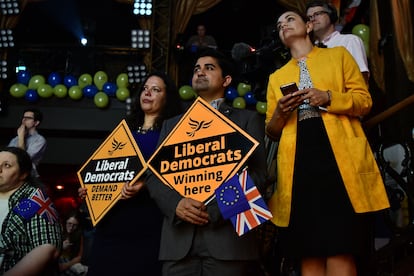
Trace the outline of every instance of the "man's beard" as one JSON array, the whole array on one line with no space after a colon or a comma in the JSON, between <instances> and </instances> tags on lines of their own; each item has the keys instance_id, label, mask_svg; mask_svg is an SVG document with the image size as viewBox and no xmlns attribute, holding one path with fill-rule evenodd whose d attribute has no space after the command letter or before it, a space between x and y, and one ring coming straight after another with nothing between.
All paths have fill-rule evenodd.
<instances>
[{"instance_id":1,"label":"man's beard","mask_svg":"<svg viewBox=\"0 0 414 276\"><path fill-rule=\"evenodd\" d=\"M200 79L198 80L191 85L193 85L193 89L196 91L204 91L209 89L209 84L208 80L204 79Z\"/></svg>"}]
</instances>

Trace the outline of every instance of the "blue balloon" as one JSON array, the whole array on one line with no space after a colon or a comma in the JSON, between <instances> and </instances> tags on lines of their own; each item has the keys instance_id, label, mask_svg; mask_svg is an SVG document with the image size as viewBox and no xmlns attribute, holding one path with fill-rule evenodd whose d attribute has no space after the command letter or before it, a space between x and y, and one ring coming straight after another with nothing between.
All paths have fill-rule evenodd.
<instances>
[{"instance_id":1,"label":"blue balloon","mask_svg":"<svg viewBox=\"0 0 414 276\"><path fill-rule=\"evenodd\" d=\"M39 96L36 90L32 89L28 89L25 94L25 98L28 102L33 103L37 101L38 101L39 97Z\"/></svg>"},{"instance_id":2,"label":"blue balloon","mask_svg":"<svg viewBox=\"0 0 414 276\"><path fill-rule=\"evenodd\" d=\"M77 80L74 76L70 75L68 75L64 77L64 85L68 88L69 88L78 84Z\"/></svg>"},{"instance_id":3,"label":"blue balloon","mask_svg":"<svg viewBox=\"0 0 414 276\"><path fill-rule=\"evenodd\" d=\"M84 96L88 98L92 98L97 94L98 90L98 88L94 85L88 85L84 87L82 91L83 91Z\"/></svg>"},{"instance_id":4,"label":"blue balloon","mask_svg":"<svg viewBox=\"0 0 414 276\"><path fill-rule=\"evenodd\" d=\"M26 70L22 70L17 73L17 82L25 85L29 85L28 84L31 78L31 74L27 71Z\"/></svg>"},{"instance_id":5,"label":"blue balloon","mask_svg":"<svg viewBox=\"0 0 414 276\"><path fill-rule=\"evenodd\" d=\"M231 86L229 87L225 90L225 98L228 100L232 101L237 97L239 96L237 89L234 87Z\"/></svg>"},{"instance_id":6,"label":"blue balloon","mask_svg":"<svg viewBox=\"0 0 414 276\"><path fill-rule=\"evenodd\" d=\"M248 106L249 105L255 105L257 102L257 100L256 100L254 95L253 92L250 91L248 92L244 95L245 100Z\"/></svg>"},{"instance_id":7,"label":"blue balloon","mask_svg":"<svg viewBox=\"0 0 414 276\"><path fill-rule=\"evenodd\" d=\"M116 95L117 87L115 83L110 82L106 82L105 84L104 82L103 88L103 92L104 92L109 96L114 96Z\"/></svg>"},{"instance_id":8,"label":"blue balloon","mask_svg":"<svg viewBox=\"0 0 414 276\"><path fill-rule=\"evenodd\" d=\"M61 84L61 80L62 81L60 74L56 72L53 72L49 74L48 79L48 83L53 87L54 87L59 84Z\"/></svg>"}]
</instances>

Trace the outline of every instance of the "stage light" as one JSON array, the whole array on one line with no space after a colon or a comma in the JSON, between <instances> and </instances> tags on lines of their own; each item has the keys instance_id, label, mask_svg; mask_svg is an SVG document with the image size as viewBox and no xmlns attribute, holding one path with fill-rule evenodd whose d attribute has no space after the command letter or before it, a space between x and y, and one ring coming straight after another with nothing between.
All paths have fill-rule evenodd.
<instances>
[{"instance_id":1,"label":"stage light","mask_svg":"<svg viewBox=\"0 0 414 276\"><path fill-rule=\"evenodd\" d=\"M133 10L133 14L138 15L144 16L148 16L152 15L152 0L134 0Z\"/></svg>"},{"instance_id":2,"label":"stage light","mask_svg":"<svg viewBox=\"0 0 414 276\"><path fill-rule=\"evenodd\" d=\"M0 0L0 10L3 15L16 15L20 13L19 5L18 0Z\"/></svg>"},{"instance_id":3,"label":"stage light","mask_svg":"<svg viewBox=\"0 0 414 276\"><path fill-rule=\"evenodd\" d=\"M86 37L82 37L80 40L81 45L86 46L88 43L88 39Z\"/></svg>"},{"instance_id":4,"label":"stage light","mask_svg":"<svg viewBox=\"0 0 414 276\"><path fill-rule=\"evenodd\" d=\"M131 30L131 46L132 48L149 49L150 47L150 31L148 30L142 30L136 29L138 30L133 29L135 30Z\"/></svg>"},{"instance_id":5,"label":"stage light","mask_svg":"<svg viewBox=\"0 0 414 276\"><path fill-rule=\"evenodd\" d=\"M56 190L60 190L60 191L65 189L65 186L60 184L56 185L55 188Z\"/></svg>"},{"instance_id":6,"label":"stage light","mask_svg":"<svg viewBox=\"0 0 414 276\"><path fill-rule=\"evenodd\" d=\"M20 71L26 71L27 69L28 68L24 65L18 65L17 67L16 65L15 72L18 73Z\"/></svg>"},{"instance_id":7,"label":"stage light","mask_svg":"<svg viewBox=\"0 0 414 276\"><path fill-rule=\"evenodd\" d=\"M136 84L140 83L144 80L147 75L147 69L144 63L140 64L127 66L127 71L128 79L129 83L133 84L135 83Z\"/></svg>"},{"instance_id":8,"label":"stage light","mask_svg":"<svg viewBox=\"0 0 414 276\"><path fill-rule=\"evenodd\" d=\"M7 74L7 61L5 60L0 60L0 79L5 79L3 80L7 79L8 75Z\"/></svg>"},{"instance_id":9,"label":"stage light","mask_svg":"<svg viewBox=\"0 0 414 276\"><path fill-rule=\"evenodd\" d=\"M14 47L14 42L13 33L11 29L0 29L0 48L3 48Z\"/></svg>"}]
</instances>

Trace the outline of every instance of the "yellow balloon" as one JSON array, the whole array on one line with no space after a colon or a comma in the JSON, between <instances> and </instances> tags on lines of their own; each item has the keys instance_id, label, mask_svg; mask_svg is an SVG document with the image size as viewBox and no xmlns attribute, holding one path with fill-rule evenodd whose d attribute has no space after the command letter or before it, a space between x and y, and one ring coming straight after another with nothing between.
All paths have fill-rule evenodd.
<instances>
[{"instance_id":1,"label":"yellow balloon","mask_svg":"<svg viewBox=\"0 0 414 276\"><path fill-rule=\"evenodd\" d=\"M186 100L190 100L195 98L197 94L196 93L192 87L188 85L184 85L179 88L179 94L181 98L181 99Z\"/></svg>"},{"instance_id":2,"label":"yellow balloon","mask_svg":"<svg viewBox=\"0 0 414 276\"><path fill-rule=\"evenodd\" d=\"M48 84L40 84L37 90L39 96L43 98L48 98L52 96L54 92L53 88Z\"/></svg>"},{"instance_id":3,"label":"yellow balloon","mask_svg":"<svg viewBox=\"0 0 414 276\"><path fill-rule=\"evenodd\" d=\"M83 97L83 93L81 88L77 85L73 85L75 86L70 87L68 93L69 97L74 100L78 100L82 98Z\"/></svg>"},{"instance_id":4,"label":"yellow balloon","mask_svg":"<svg viewBox=\"0 0 414 276\"><path fill-rule=\"evenodd\" d=\"M116 80L116 83L118 87L119 88L123 87L127 87L128 85L128 75L126 73L122 73L120 74L119 74Z\"/></svg>"},{"instance_id":5,"label":"yellow balloon","mask_svg":"<svg viewBox=\"0 0 414 276\"><path fill-rule=\"evenodd\" d=\"M251 91L251 85L243 82L240 82L237 87L237 89L239 96L244 96L247 92Z\"/></svg>"},{"instance_id":6,"label":"yellow balloon","mask_svg":"<svg viewBox=\"0 0 414 276\"><path fill-rule=\"evenodd\" d=\"M232 106L235 108L241 109L245 109L246 105L245 99L242 97L236 97L233 101Z\"/></svg>"},{"instance_id":7,"label":"yellow balloon","mask_svg":"<svg viewBox=\"0 0 414 276\"><path fill-rule=\"evenodd\" d=\"M117 89L116 94L117 99L121 101L125 101L130 95L130 93L128 89L124 87L121 87Z\"/></svg>"},{"instance_id":8,"label":"yellow balloon","mask_svg":"<svg viewBox=\"0 0 414 276\"><path fill-rule=\"evenodd\" d=\"M369 41L370 34L370 30L369 26L368 26L364 24L358 24L353 27L352 32L355 35L359 36L363 41L364 42L368 43Z\"/></svg>"},{"instance_id":9,"label":"yellow balloon","mask_svg":"<svg viewBox=\"0 0 414 276\"><path fill-rule=\"evenodd\" d=\"M103 71L99 71L95 73L94 78L94 83L96 87L100 90L104 89L103 88L103 85L108 81L108 77L106 73Z\"/></svg>"},{"instance_id":10,"label":"yellow balloon","mask_svg":"<svg viewBox=\"0 0 414 276\"><path fill-rule=\"evenodd\" d=\"M40 75L34 75L29 81L28 88L31 89L37 90L38 89L40 85L45 84L45 80L44 76Z\"/></svg>"},{"instance_id":11,"label":"yellow balloon","mask_svg":"<svg viewBox=\"0 0 414 276\"><path fill-rule=\"evenodd\" d=\"M81 88L83 88L87 86L87 85L91 85L93 80L92 81L92 76L90 74L84 73L86 74L82 74L79 78L78 81L78 86Z\"/></svg>"},{"instance_id":12,"label":"yellow balloon","mask_svg":"<svg viewBox=\"0 0 414 276\"><path fill-rule=\"evenodd\" d=\"M23 97L28 89L26 85L20 83L16 83L11 86L9 90L10 94L14 97L19 98Z\"/></svg>"},{"instance_id":13,"label":"yellow balloon","mask_svg":"<svg viewBox=\"0 0 414 276\"><path fill-rule=\"evenodd\" d=\"M256 104L256 109L258 112L258 113L262 114L266 114L267 108L267 102L258 101Z\"/></svg>"},{"instance_id":14,"label":"yellow balloon","mask_svg":"<svg viewBox=\"0 0 414 276\"><path fill-rule=\"evenodd\" d=\"M94 98L94 102L96 106L100 108L104 108L108 106L109 102L109 98L107 94L101 91L96 94L95 94Z\"/></svg>"},{"instance_id":15,"label":"yellow balloon","mask_svg":"<svg viewBox=\"0 0 414 276\"><path fill-rule=\"evenodd\" d=\"M59 98L63 98L67 96L67 87L65 85L61 84L57 84L53 89L54 89L54 95Z\"/></svg>"}]
</instances>

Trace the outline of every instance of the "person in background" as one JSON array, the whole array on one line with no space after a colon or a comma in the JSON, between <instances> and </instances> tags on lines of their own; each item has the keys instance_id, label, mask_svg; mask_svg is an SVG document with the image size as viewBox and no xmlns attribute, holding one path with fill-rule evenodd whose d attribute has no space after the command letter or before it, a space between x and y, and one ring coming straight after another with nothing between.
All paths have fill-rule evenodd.
<instances>
[{"instance_id":1,"label":"person in background","mask_svg":"<svg viewBox=\"0 0 414 276\"><path fill-rule=\"evenodd\" d=\"M223 219L215 199L207 205L194 199L180 195L177 191L168 187L154 174L150 173L145 185L163 213L164 217L161 239L160 259L163 263L163 275L223 275L230 276L257 275L257 267L259 263L259 247L255 231L250 231L239 237L230 221ZM192 86L197 94L257 140L260 144L247 161L248 171L255 183L261 191L265 190L267 174L264 144L264 119L256 112L250 110L233 108L225 103L225 89L231 84L234 66L227 57L215 50L209 49L201 52L193 68ZM178 116L165 121L161 130L160 142L169 134L182 116Z\"/></svg>"},{"instance_id":2,"label":"person in background","mask_svg":"<svg viewBox=\"0 0 414 276\"><path fill-rule=\"evenodd\" d=\"M115 204L95 227L94 239L90 255L90 263L88 276L115 275L130 276L137 275L161 275L161 266L158 260L160 237L162 222L162 215L155 202L151 199L143 177L134 183L126 183L122 190L122 199ZM126 118L129 127L145 160L148 160L156 149L162 123L166 119L181 113L181 104L176 84L163 72L153 72L145 79L140 91L133 100L130 114ZM86 194L86 189L80 188L79 195L84 198Z\"/></svg>"},{"instance_id":3,"label":"person in background","mask_svg":"<svg viewBox=\"0 0 414 276\"><path fill-rule=\"evenodd\" d=\"M0 150L0 223L1 227L0 240L0 275L54 275L57 270L57 261L62 244L62 230L58 215L53 204L44 192L33 185L31 174L32 166L32 162L27 152L17 147L5 147Z\"/></svg>"},{"instance_id":4,"label":"person in background","mask_svg":"<svg viewBox=\"0 0 414 276\"><path fill-rule=\"evenodd\" d=\"M24 111L21 123L17 130L17 136L12 139L7 146L14 147L18 147L27 151L33 162L32 176L38 179L39 175L37 169L37 168L44 155L47 145L47 141L43 136L38 133L37 129L43 120L43 116L42 112L37 109L33 108L29 108L24 110Z\"/></svg>"},{"instance_id":5,"label":"person in background","mask_svg":"<svg viewBox=\"0 0 414 276\"><path fill-rule=\"evenodd\" d=\"M80 216L77 211L71 212L63 223L63 240L62 251L59 258L59 275L66 275L70 276L75 275L86 275L88 267L81 263L83 254L84 242L82 227L80 224L81 221Z\"/></svg>"},{"instance_id":6,"label":"person in background","mask_svg":"<svg viewBox=\"0 0 414 276\"><path fill-rule=\"evenodd\" d=\"M200 23L197 27L197 34L190 37L186 44L186 47L191 51L189 52L195 53L198 51L204 50L207 48L211 48L216 49L217 45L216 41L213 36L209 35L206 34L206 29L205 25L201 24Z\"/></svg>"},{"instance_id":7,"label":"person in background","mask_svg":"<svg viewBox=\"0 0 414 276\"><path fill-rule=\"evenodd\" d=\"M325 1L319 0L312 0L307 3L306 8L306 15L313 24L313 32L316 45L323 45L329 48L339 46L343 46L349 51L356 61L362 73L367 84L369 79L369 71L366 51L362 39L354 34L342 34L334 28L338 20L338 14L335 7Z\"/></svg>"},{"instance_id":8,"label":"person in background","mask_svg":"<svg viewBox=\"0 0 414 276\"><path fill-rule=\"evenodd\" d=\"M356 261L359 255L371 250L371 216L374 212L390 208L383 181L360 121L358 117L368 114L372 105L372 100L363 77L355 61L344 47L320 48L313 45L310 36L313 26L313 21L295 11L286 11L278 18L276 27L281 41L290 51L292 59L269 76L267 94L266 133L271 139L279 141L277 156L277 188L269 201L269 207L273 215L272 221L278 226L279 240L283 256L300 261L301 276L320 275L334 276L343 275L349 276L358 275ZM299 91L283 95L280 86L295 81L298 85Z\"/></svg>"}]
</instances>

